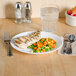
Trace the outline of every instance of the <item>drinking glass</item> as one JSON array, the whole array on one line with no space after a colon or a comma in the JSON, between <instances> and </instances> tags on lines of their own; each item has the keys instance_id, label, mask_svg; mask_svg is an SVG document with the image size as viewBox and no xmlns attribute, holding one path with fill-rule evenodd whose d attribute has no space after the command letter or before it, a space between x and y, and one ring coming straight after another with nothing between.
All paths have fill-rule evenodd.
<instances>
[{"instance_id":1,"label":"drinking glass","mask_svg":"<svg viewBox=\"0 0 76 76\"><path fill-rule=\"evenodd\" d=\"M45 4L41 6L40 11L41 17L42 27L42 31L55 32L56 32L56 27L59 15L59 10L57 5L51 4L46 4L48 5Z\"/></svg>"}]
</instances>

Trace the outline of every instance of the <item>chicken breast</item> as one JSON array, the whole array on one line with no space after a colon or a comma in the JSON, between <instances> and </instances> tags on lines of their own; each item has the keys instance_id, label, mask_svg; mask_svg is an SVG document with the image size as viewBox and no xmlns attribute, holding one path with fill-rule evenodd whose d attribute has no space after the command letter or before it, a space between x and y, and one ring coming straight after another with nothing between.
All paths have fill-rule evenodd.
<instances>
[{"instance_id":1,"label":"chicken breast","mask_svg":"<svg viewBox=\"0 0 76 76\"><path fill-rule=\"evenodd\" d=\"M40 39L41 38L40 31L37 31L27 36L23 36L15 39L14 40L15 45L23 49L24 49L33 44L34 43L38 42Z\"/></svg>"}]
</instances>

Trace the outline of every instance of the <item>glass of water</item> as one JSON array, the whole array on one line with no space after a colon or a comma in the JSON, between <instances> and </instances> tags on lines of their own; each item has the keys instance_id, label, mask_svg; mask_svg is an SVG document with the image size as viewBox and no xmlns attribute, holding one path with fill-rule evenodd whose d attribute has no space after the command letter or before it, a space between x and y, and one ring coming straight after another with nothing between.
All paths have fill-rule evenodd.
<instances>
[{"instance_id":1,"label":"glass of water","mask_svg":"<svg viewBox=\"0 0 76 76\"><path fill-rule=\"evenodd\" d=\"M47 4L49 5L42 5L40 9L41 18L42 26L42 31L52 32L56 32L56 27L59 16L59 11L58 6L51 4Z\"/></svg>"}]
</instances>

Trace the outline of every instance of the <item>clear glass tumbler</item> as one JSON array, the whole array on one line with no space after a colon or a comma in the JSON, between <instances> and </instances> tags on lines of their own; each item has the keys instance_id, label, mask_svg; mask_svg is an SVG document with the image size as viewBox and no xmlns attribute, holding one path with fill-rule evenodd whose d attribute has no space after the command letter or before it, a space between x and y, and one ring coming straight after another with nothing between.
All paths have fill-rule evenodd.
<instances>
[{"instance_id":1,"label":"clear glass tumbler","mask_svg":"<svg viewBox=\"0 0 76 76\"><path fill-rule=\"evenodd\" d=\"M40 9L41 18L42 26L42 31L55 32L56 32L56 27L59 16L59 11L58 6L51 4L45 5L47 4L43 5L42 5Z\"/></svg>"}]
</instances>

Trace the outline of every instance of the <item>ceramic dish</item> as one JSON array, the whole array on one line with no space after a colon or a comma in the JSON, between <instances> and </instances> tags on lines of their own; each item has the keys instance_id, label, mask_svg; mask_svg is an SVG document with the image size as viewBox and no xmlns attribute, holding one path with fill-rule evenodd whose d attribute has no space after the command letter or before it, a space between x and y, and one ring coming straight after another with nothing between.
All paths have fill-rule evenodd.
<instances>
[{"instance_id":1,"label":"ceramic dish","mask_svg":"<svg viewBox=\"0 0 76 76\"><path fill-rule=\"evenodd\" d=\"M22 36L26 36L34 32L35 31L28 31L30 32L25 32L18 34L13 37L12 38L10 43L13 48L21 52L31 54L45 54L53 52L62 48L63 44L63 37L60 37L52 33L48 32L46 32L42 31L41 34L41 38L48 38L49 37L53 39L57 42L57 44L56 48L53 49L53 50L46 52L38 53L34 53L30 52L33 50L31 49L27 49L29 48L23 49L22 49L18 47L14 44L14 39Z\"/></svg>"}]
</instances>

